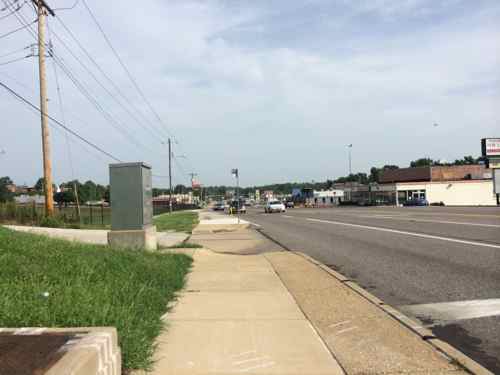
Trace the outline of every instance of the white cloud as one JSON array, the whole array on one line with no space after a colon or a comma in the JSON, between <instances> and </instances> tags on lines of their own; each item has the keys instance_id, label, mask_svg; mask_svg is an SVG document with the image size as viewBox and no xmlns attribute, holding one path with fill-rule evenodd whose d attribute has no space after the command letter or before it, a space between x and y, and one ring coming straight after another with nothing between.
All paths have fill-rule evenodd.
<instances>
[{"instance_id":1,"label":"white cloud","mask_svg":"<svg viewBox=\"0 0 500 375\"><path fill-rule=\"evenodd\" d=\"M499 27L492 21L499 12L498 5L485 3L474 12L462 13L462 1L381 1L337 2L338 19L323 1L304 2L301 7L291 8L285 3L270 8L266 2L238 7L223 1L152 1L118 10L109 2L90 3L119 51L161 115L182 141L192 163L207 184L231 183L227 169L235 165L246 171L247 183L259 183L275 180L304 180L338 176L345 173L345 144L354 142L355 167L366 170L373 164L405 163L424 154L450 159L479 152L479 137L498 129L500 114L496 106L500 93L493 85L500 77ZM73 123L80 131L120 156L138 159L141 155L132 149L71 89L70 83L63 80L68 106L88 123L88 127ZM95 29L81 10L62 15L113 77L134 99L137 106L146 109ZM314 20L318 12L343 26L332 32L328 23L293 29L305 19ZM134 124L128 124L158 154L163 147ZM358 14L375 14L374 23L358 30ZM164 156L151 154L146 159L159 169L165 169ZM77 172L93 177L93 172L83 157L77 164ZM105 107L125 120L122 110L107 98ZM404 22L415 17L424 17L428 21L408 29ZM0 104L10 120L17 117L21 107L8 108ZM59 158L65 152L63 139L57 136L55 151ZM15 177L35 179L25 172L11 169L7 172ZM55 167L62 178L67 177L68 167ZM9 142L18 142L13 127L7 136ZM34 132L29 138L31 144L37 144L38 133ZM25 128L38 129L34 117ZM350 49L348 53L339 53L334 46ZM380 22L392 24L387 34ZM455 146L443 150L444 139ZM100 168L99 177L105 179L106 168ZM435 121L442 125L437 130L430 127ZM73 67L78 66L65 55Z\"/></svg>"}]
</instances>

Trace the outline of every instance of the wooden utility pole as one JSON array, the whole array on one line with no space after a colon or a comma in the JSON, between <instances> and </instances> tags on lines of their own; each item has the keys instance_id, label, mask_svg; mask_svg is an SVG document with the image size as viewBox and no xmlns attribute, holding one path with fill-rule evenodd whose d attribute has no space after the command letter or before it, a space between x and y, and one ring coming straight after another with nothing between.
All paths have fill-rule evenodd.
<instances>
[{"instance_id":1,"label":"wooden utility pole","mask_svg":"<svg viewBox=\"0 0 500 375\"><path fill-rule=\"evenodd\" d=\"M171 160L172 156L171 145L171 140L172 139L168 138L168 143L169 163L169 210L170 214L171 214L173 210L172 203L172 175Z\"/></svg>"},{"instance_id":2,"label":"wooden utility pole","mask_svg":"<svg viewBox=\"0 0 500 375\"><path fill-rule=\"evenodd\" d=\"M39 68L41 123L44 178L45 206L45 211L47 216L53 216L54 212L51 159L48 120L48 113L47 90L46 79L45 56L45 22L46 12L48 11L52 14L54 13L48 8L43 0L39 0L34 2L37 6L38 20L38 46Z\"/></svg>"}]
</instances>

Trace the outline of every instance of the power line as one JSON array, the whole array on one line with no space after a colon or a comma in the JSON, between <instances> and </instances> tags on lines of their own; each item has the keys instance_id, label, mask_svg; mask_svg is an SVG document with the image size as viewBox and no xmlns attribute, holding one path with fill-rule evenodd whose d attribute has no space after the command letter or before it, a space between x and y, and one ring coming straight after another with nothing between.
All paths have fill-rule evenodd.
<instances>
[{"instance_id":1,"label":"power line","mask_svg":"<svg viewBox=\"0 0 500 375\"><path fill-rule=\"evenodd\" d=\"M56 119L49 115L45 114L49 119L71 134L96 150L102 153L112 159L118 162L122 162L122 161L100 147L85 138L73 130L66 126ZM7 91L18 99L25 103L25 104L39 112L41 115L41 109L32 103L2 82L0 82L0 86L6 89Z\"/></svg>"},{"instance_id":2,"label":"power line","mask_svg":"<svg viewBox=\"0 0 500 375\"><path fill-rule=\"evenodd\" d=\"M144 129L148 131L152 137L156 139L157 135L153 134L150 129L146 127L141 123L130 109L117 99L117 97L111 92L104 85L86 65L75 54L55 31L52 30L52 33L56 38L71 55L85 70L93 79L114 101L134 120ZM74 39L87 56L98 68L101 72L114 86L118 90L117 86L106 74L95 61L92 57L84 48L74 36ZM124 97L120 91L119 94ZM57 19L62 22L59 18Z\"/></svg>"},{"instance_id":3,"label":"power line","mask_svg":"<svg viewBox=\"0 0 500 375\"><path fill-rule=\"evenodd\" d=\"M168 134L171 137L175 140L175 136L169 131L159 115L150 102L147 98L135 79L125 64L116 50L105 32L92 11L85 0L81 0L87 10L89 14L94 21L105 40L132 83L144 101L156 118L161 125L163 125L164 129Z\"/></svg>"},{"instance_id":4,"label":"power line","mask_svg":"<svg viewBox=\"0 0 500 375\"><path fill-rule=\"evenodd\" d=\"M71 10L75 8L78 4L80 0L76 0L73 4L72 6L68 7L55 8L53 9L54 11L63 10Z\"/></svg>"},{"instance_id":5,"label":"power line","mask_svg":"<svg viewBox=\"0 0 500 375\"><path fill-rule=\"evenodd\" d=\"M21 27L13 30L2 35L0 35L0 39L2 39L11 35L26 28L31 26L31 25L36 23L38 21L36 20L35 20L30 23L31 24L25 25L24 25Z\"/></svg>"},{"instance_id":6,"label":"power line","mask_svg":"<svg viewBox=\"0 0 500 375\"><path fill-rule=\"evenodd\" d=\"M29 55L14 59L1 63L0 62L0 66L8 65L9 64L20 61L33 56L31 53L30 55Z\"/></svg>"},{"instance_id":7,"label":"power line","mask_svg":"<svg viewBox=\"0 0 500 375\"><path fill-rule=\"evenodd\" d=\"M87 57L106 79L113 87L123 100L131 107L135 110L135 112L140 114L141 116L162 139L164 136L152 123L149 119L140 112L130 99L127 98L119 87L100 66L67 25L63 22L61 18L56 17L62 26L75 42ZM135 116L131 115L142 127L142 124ZM130 110L129 110L120 103L119 104L130 114ZM56 36L64 46L64 42L56 35ZM116 102L117 100L114 95L110 94ZM89 68L83 67L87 70ZM73 57L78 60L74 55ZM80 60L79 63L83 64Z\"/></svg>"},{"instance_id":8,"label":"power line","mask_svg":"<svg viewBox=\"0 0 500 375\"><path fill-rule=\"evenodd\" d=\"M55 78L57 95L61 114L63 123L66 124L66 118L63 103L61 91L61 87L59 81L59 76L57 72L57 68L56 63L52 59L52 64ZM71 148L68 133L65 133L65 137L68 154L68 159L69 161L72 178L74 181L75 176ZM49 33L49 42L50 40L50 30L48 27Z\"/></svg>"},{"instance_id":9,"label":"power line","mask_svg":"<svg viewBox=\"0 0 500 375\"><path fill-rule=\"evenodd\" d=\"M0 55L0 59L1 58L13 55L20 52L25 51L25 50L30 48L32 46L28 46L26 47L25 47L18 49L14 51L9 52L2 55Z\"/></svg>"},{"instance_id":10,"label":"power line","mask_svg":"<svg viewBox=\"0 0 500 375\"><path fill-rule=\"evenodd\" d=\"M72 74L70 70L52 50L51 55L57 64L74 85L80 92L98 111L107 121L113 128L122 134L122 136L137 147L140 148L144 148L149 151L152 151L141 144L130 134L125 130L123 125L118 122L117 120L100 105L98 100L93 96L89 92L81 82ZM26 25L27 21L21 13L15 15L18 20L21 24ZM35 32L31 29L31 25L27 25L27 31L32 35L35 40L38 40ZM12 6L6 0L2 1L8 6Z\"/></svg>"},{"instance_id":11,"label":"power line","mask_svg":"<svg viewBox=\"0 0 500 375\"><path fill-rule=\"evenodd\" d=\"M18 3L17 9L11 10L10 13L7 14L1 17L0 16L0 20L2 20L12 15L20 10L26 3L26 1L24 1L20 6ZM7 7L3 9L1 10L6 10L7 8Z\"/></svg>"}]
</instances>

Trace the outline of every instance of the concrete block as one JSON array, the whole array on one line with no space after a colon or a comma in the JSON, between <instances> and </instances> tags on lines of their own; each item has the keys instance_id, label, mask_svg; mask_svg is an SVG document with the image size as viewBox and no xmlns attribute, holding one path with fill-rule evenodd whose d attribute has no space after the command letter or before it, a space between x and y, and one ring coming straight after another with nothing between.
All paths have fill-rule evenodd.
<instances>
[{"instance_id":1,"label":"concrete block","mask_svg":"<svg viewBox=\"0 0 500 375\"><path fill-rule=\"evenodd\" d=\"M130 230L112 231L108 232L108 243L111 247L120 248L138 249L153 250L157 250L157 235L155 226L151 226L147 228L142 230Z\"/></svg>"},{"instance_id":2,"label":"concrete block","mask_svg":"<svg viewBox=\"0 0 500 375\"><path fill-rule=\"evenodd\" d=\"M26 340L19 340L15 345L18 355L6 365L17 369L24 364L15 361L33 361L33 342L43 342L47 345L53 347L51 350L44 352L43 365L37 367L41 362L39 357L37 363L32 363L28 365L37 368L34 373L38 374L53 375L121 375L121 353L118 343L117 333L115 327L94 327L56 328L25 327L21 328L0 328L0 333L5 336L12 337L22 337ZM12 373L6 372L0 360L0 374ZM66 338L54 348L54 340L60 342L61 336Z\"/></svg>"}]
</instances>

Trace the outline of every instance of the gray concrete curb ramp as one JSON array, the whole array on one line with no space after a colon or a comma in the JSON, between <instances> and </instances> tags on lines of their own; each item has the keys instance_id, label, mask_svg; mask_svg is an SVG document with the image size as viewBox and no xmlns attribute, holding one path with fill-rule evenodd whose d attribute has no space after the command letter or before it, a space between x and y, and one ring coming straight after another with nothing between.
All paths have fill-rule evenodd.
<instances>
[{"instance_id":1,"label":"gray concrete curb ramp","mask_svg":"<svg viewBox=\"0 0 500 375\"><path fill-rule=\"evenodd\" d=\"M463 353L447 343L437 338L429 329L422 327L421 323L414 320L384 302L358 285L358 284L322 263L299 251L293 251L293 252L319 267L324 271L331 275L355 292L397 321L447 357L455 361L472 374L481 375L495 375Z\"/></svg>"}]
</instances>

